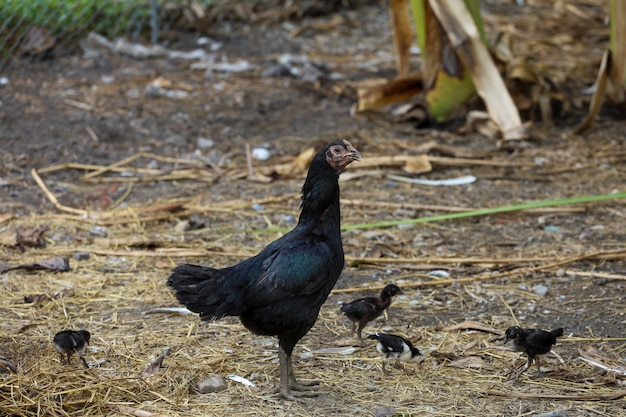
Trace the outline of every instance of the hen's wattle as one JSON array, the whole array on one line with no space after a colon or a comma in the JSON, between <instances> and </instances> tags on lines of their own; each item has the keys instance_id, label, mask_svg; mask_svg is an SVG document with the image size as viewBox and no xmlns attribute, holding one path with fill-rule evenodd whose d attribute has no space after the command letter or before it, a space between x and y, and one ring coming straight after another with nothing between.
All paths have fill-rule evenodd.
<instances>
[{"instance_id":1,"label":"hen's wattle","mask_svg":"<svg viewBox=\"0 0 626 417\"><path fill-rule=\"evenodd\" d=\"M313 158L302 191L301 215L295 228L267 246L255 256L227 268L217 269L187 264L176 267L166 283L175 290L178 301L200 315L203 320L217 319L224 316L238 316L245 327L256 334L277 336L279 344L280 380L279 392L286 398L309 395L310 388L298 383L294 375L291 360L291 355L296 344L315 324L321 306L325 301L336 282L344 266L344 255L340 232L339 175L348 164L359 159L361 155L347 140L332 142L320 150Z\"/></svg>"}]
</instances>

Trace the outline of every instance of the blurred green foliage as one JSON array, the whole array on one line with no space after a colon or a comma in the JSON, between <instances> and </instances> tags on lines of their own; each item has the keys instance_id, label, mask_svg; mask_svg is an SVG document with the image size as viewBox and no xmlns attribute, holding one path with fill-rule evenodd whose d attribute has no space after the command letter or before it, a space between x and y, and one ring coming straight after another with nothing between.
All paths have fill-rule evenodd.
<instances>
[{"instance_id":1,"label":"blurred green foliage","mask_svg":"<svg viewBox=\"0 0 626 417\"><path fill-rule=\"evenodd\" d=\"M76 35L76 32L95 31L107 36L114 36L147 24L150 18L150 1L84 0L5 0L0 3L0 35L18 35L33 26L45 27L57 36Z\"/></svg>"}]
</instances>

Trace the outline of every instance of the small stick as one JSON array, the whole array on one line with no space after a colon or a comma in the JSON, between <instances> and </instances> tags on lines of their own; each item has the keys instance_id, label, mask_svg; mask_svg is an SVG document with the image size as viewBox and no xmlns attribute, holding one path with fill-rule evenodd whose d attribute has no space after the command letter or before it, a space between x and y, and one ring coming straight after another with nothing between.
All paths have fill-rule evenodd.
<instances>
[{"instance_id":1,"label":"small stick","mask_svg":"<svg viewBox=\"0 0 626 417\"><path fill-rule=\"evenodd\" d=\"M117 404L106 404L107 407L113 410L118 413L130 415L136 417L170 417L165 414L157 414L142 410L123 405Z\"/></svg>"},{"instance_id":2,"label":"small stick","mask_svg":"<svg viewBox=\"0 0 626 417\"><path fill-rule=\"evenodd\" d=\"M87 132L90 137L94 142L98 143L99 141L99 139L95 132L91 127L92 126L87 126L86 129Z\"/></svg>"},{"instance_id":3,"label":"small stick","mask_svg":"<svg viewBox=\"0 0 626 417\"><path fill-rule=\"evenodd\" d=\"M37 184L52 203L57 209L71 213L83 216L89 216L89 212L85 210L76 209L71 207L63 206L58 200L49 190L37 172L37 171L34 167L31 171L31 174Z\"/></svg>"},{"instance_id":4,"label":"small stick","mask_svg":"<svg viewBox=\"0 0 626 417\"><path fill-rule=\"evenodd\" d=\"M126 158L114 163L96 170L84 175L82 179L92 178L110 170L112 168L116 168L127 164L141 157L143 153L137 153Z\"/></svg>"},{"instance_id":5,"label":"small stick","mask_svg":"<svg viewBox=\"0 0 626 417\"><path fill-rule=\"evenodd\" d=\"M569 270L565 270L565 275L577 275L585 277L604 278L614 280L626 280L626 275L618 275L609 273L599 272L583 271Z\"/></svg>"},{"instance_id":6,"label":"small stick","mask_svg":"<svg viewBox=\"0 0 626 417\"><path fill-rule=\"evenodd\" d=\"M488 395L511 398L525 399L534 400L534 399L541 400L573 401L599 401L620 399L626 395L626 390L625 390L615 392L594 394L583 394L561 395L537 394L530 394L509 392L491 391L486 391L487 396Z\"/></svg>"},{"instance_id":7,"label":"small stick","mask_svg":"<svg viewBox=\"0 0 626 417\"><path fill-rule=\"evenodd\" d=\"M67 104L83 110L90 111L92 111L94 107L93 105L86 104L84 103L69 99L64 99L64 102Z\"/></svg>"}]
</instances>

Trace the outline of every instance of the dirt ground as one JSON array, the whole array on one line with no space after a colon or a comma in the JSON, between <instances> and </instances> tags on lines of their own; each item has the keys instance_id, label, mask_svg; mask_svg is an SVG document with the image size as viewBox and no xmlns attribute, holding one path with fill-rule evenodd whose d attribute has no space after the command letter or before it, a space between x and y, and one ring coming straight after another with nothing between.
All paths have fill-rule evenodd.
<instances>
[{"instance_id":1,"label":"dirt ground","mask_svg":"<svg viewBox=\"0 0 626 417\"><path fill-rule=\"evenodd\" d=\"M588 1L566 6L544 2L485 2L483 14L488 33L507 30L514 34L516 53L526 54L549 80L562 105L552 125L534 120L529 141L504 145L475 133L461 133L462 119L439 126L396 122L389 109L353 116L349 110L355 101L353 82L395 74L386 7L371 3L325 15L278 22L219 22L203 34L223 44L214 54L215 62L249 63L250 69L240 72L194 69L193 61L161 58L141 60L112 53L87 58L80 53L39 61L18 59L0 74L10 81L0 89L0 217L1 269L69 255L69 272L10 270L0 275L2 323L0 354L19 368L18 374L0 374L0 409L7 415L132 415L230 415L322 416L339 415L525 416L562 409L566 416L624 415L626 231L623 199L419 223L401 221L462 211L625 191L626 123L622 113L607 106L589 132L577 137L570 130L584 117L587 95L608 39L605 3ZM422 178L439 179L475 175L475 183L457 186L416 185L386 178L388 174L409 176L397 166L349 167L342 182L342 224L356 227L343 232L347 265L315 328L297 345L293 363L300 378L320 380L320 396L297 403L281 400L270 393L278 378L275 341L249 334L234 318L203 324L194 316L152 311L178 305L164 284L171 267L184 261L222 267L252 255L296 222L302 175L270 175L276 166L291 163L302 150L347 137L365 158L424 153L440 158ZM382 375L374 345L358 349L338 308L341 302L374 293L391 281L405 288L384 317L366 326L365 333L382 330L406 335L426 354L426 362ZM497 336L468 326L456 331L445 327L472 321L502 332L509 326L565 328L565 335L543 362L544 378L534 378L534 368L516 381L508 380L513 364L522 365L522 357L505 349ZM59 363L51 337L62 328L86 328L94 335L86 356L90 369ZM285 53L305 55L317 64L310 77L266 76ZM225 392L198 395L194 386L210 374L243 376L255 387L229 380ZM170 32L166 46L174 50L194 50L201 33ZM48 225L40 247L9 243L14 233ZM249 179L245 147L268 149L271 158L251 161L257 179ZM145 367L167 347L162 369L144 374ZM142 154L119 169L96 170ZM367 225L387 220L402 223L387 227ZM31 173L36 167L49 195ZM148 88L161 76L162 90ZM462 157L483 162L464 165ZM589 364L592 359L614 371ZM257 180L263 172L271 182Z\"/></svg>"}]
</instances>

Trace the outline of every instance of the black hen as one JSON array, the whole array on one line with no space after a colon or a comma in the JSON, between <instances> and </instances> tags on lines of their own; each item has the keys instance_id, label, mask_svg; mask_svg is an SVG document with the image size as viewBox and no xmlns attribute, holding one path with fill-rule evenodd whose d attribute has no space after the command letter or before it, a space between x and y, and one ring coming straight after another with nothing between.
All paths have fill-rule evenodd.
<instances>
[{"instance_id":1,"label":"black hen","mask_svg":"<svg viewBox=\"0 0 626 417\"><path fill-rule=\"evenodd\" d=\"M412 345L410 341L400 336L378 332L367 337L369 339L377 340L378 342L376 348L379 353L383 354L383 362L382 369L385 373L385 363L390 360L396 359L396 367L399 367L400 361L409 361L422 362L424 358L420 351Z\"/></svg>"},{"instance_id":2,"label":"black hen","mask_svg":"<svg viewBox=\"0 0 626 417\"><path fill-rule=\"evenodd\" d=\"M85 330L73 331L75 330L63 330L54 335L53 341L56 349L59 353L61 357L61 361L63 361L65 355L67 355L67 362L69 365L71 356L74 352L78 354L86 368L88 368L87 363L83 356L83 355L86 350L86 346L89 342L91 336L89 332Z\"/></svg>"},{"instance_id":3,"label":"black hen","mask_svg":"<svg viewBox=\"0 0 626 417\"><path fill-rule=\"evenodd\" d=\"M381 315L385 309L389 307L392 301L392 297L399 294L403 294L403 292L396 284L388 284L381 292L380 297L367 297L358 299L346 304L341 307L341 312L343 312L349 320L353 323L352 332L354 332L358 322L357 334L362 347L364 343L362 336L362 330L366 324L372 321Z\"/></svg>"},{"instance_id":4,"label":"black hen","mask_svg":"<svg viewBox=\"0 0 626 417\"><path fill-rule=\"evenodd\" d=\"M175 267L166 284L176 290L176 299L205 320L217 319L226 316L238 316L245 327L256 334L277 336L279 344L280 392L285 398L292 399L296 396L312 396L302 391L310 389L297 382L292 368L291 355L296 344L312 327L317 319L319 311L337 280L344 266L344 255L340 232L340 213L338 176L349 163L360 159L361 155L347 140L332 142L323 148L314 156L302 189L301 215L295 228L263 249L259 254L231 267L217 269L186 264Z\"/></svg>"},{"instance_id":5,"label":"black hen","mask_svg":"<svg viewBox=\"0 0 626 417\"><path fill-rule=\"evenodd\" d=\"M559 328L551 331L547 331L539 329L524 329L517 326L512 326L506 329L504 343L512 340L514 349L519 352L524 352L528 357L527 362L521 370L517 373L516 378L528 369L534 360L537 365L537 376L541 375L539 355L548 353L557 342L556 338L563 335L563 328Z\"/></svg>"}]
</instances>

